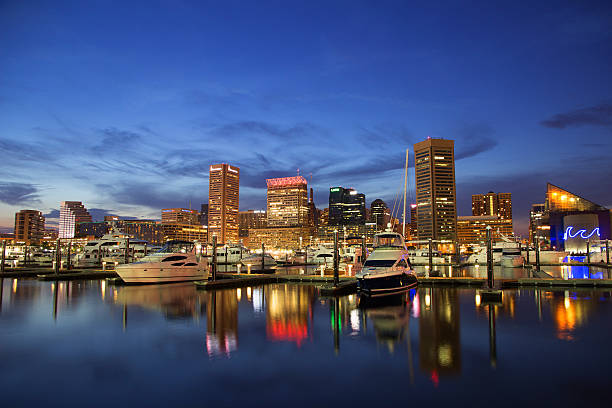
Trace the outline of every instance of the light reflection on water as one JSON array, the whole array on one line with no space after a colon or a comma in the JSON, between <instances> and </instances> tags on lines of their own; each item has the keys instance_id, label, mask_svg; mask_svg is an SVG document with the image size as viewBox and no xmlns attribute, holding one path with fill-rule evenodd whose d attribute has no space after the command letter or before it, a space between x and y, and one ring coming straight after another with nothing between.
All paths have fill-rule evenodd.
<instances>
[{"instance_id":1,"label":"light reflection on water","mask_svg":"<svg viewBox=\"0 0 612 408\"><path fill-rule=\"evenodd\" d=\"M540 386L556 386L587 369L595 384L605 378L605 365L612 362L606 347L610 334L611 292L594 290L505 290L500 304L487 305L473 289L421 287L406 294L374 302L352 295L336 298L320 298L315 286L279 284L209 292L196 290L193 284L130 286L110 286L105 281L47 282L3 279L0 294L0 360L5 368L0 375L6 400L32 404L44 402L43 394L28 394L27 389L33 385L59 387L59 392L88 398L87 391L110 386L114 394L131 401L130 388L121 388L123 378L151 392L138 402L161 406L164 399L158 394L170 384L184 390L178 401L185 403L203 397L228 405L223 393L236 392L231 385L252 388L252 382L270 388L262 379L286 386L291 391L307 398L323 397L345 403L374 399L379 389L389 401L402 401L403 383L419 386L418 391L432 399L469 402L469 395L458 390L476 386L480 393L503 392L508 380L533 392L540 390L527 380L537 377ZM330 390L347 388L365 375L374 388L336 396ZM309 405L274 388L255 390L263 394L271 393L272 401ZM558 394L568 400L586 397L567 390ZM603 391L593 387L586 399L599 397ZM70 383L79 383L79 389L71 389ZM238 396L234 403L249 401ZM518 402L520 395L506 400ZM321 386L311 387L315 379ZM449 394L435 392L445 388Z\"/></svg>"}]
</instances>

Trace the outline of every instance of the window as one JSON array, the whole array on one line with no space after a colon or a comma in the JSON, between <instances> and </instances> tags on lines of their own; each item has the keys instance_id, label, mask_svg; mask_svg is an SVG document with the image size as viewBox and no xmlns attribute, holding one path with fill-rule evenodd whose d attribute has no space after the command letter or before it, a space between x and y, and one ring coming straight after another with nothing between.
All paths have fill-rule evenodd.
<instances>
[{"instance_id":1,"label":"window","mask_svg":"<svg viewBox=\"0 0 612 408\"><path fill-rule=\"evenodd\" d=\"M396 267L401 267L408 268L408 265L405 259L402 258L396 265Z\"/></svg>"},{"instance_id":2,"label":"window","mask_svg":"<svg viewBox=\"0 0 612 408\"><path fill-rule=\"evenodd\" d=\"M170 262L184 260L188 257L185 256L177 255L173 256L171 256L166 258L161 261L163 262Z\"/></svg>"},{"instance_id":3,"label":"window","mask_svg":"<svg viewBox=\"0 0 612 408\"><path fill-rule=\"evenodd\" d=\"M373 260L369 259L364 263L364 267L391 267L395 264L396 260Z\"/></svg>"}]
</instances>

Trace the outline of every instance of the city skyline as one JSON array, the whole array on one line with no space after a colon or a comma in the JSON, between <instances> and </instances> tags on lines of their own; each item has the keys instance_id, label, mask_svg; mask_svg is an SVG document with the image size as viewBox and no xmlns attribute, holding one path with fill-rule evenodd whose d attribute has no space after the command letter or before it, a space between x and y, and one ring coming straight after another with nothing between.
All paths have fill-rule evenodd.
<instances>
[{"instance_id":1,"label":"city skyline","mask_svg":"<svg viewBox=\"0 0 612 408\"><path fill-rule=\"evenodd\" d=\"M144 5L133 3L118 11L110 6L57 3L35 7L18 2L2 5L3 52L0 61L3 77L0 95L0 146L4 157L0 165L0 226L11 230L16 211L36 208L53 220L61 201L78 200L99 213L157 219L160 208L199 206L208 200L208 165L227 161L241 168L240 210L265 208L267 178L311 175L317 207L325 207L329 187L340 184L365 193L368 204L379 197L389 205L403 180L404 150L428 136L455 140L457 216L471 215L471 195L492 191L512 192L515 230L525 236L531 204L543 202L548 181L612 208L612 194L601 187L612 175L608 157L612 124L611 83L607 80L611 59L606 46L611 40L611 10L608 4L541 3L536 6L480 4L477 14L454 3L416 8L394 3L382 3L376 7L312 4L281 8L269 3L243 6L231 12L221 5L200 6L186 2L176 7L160 4L141 16Z\"/></svg>"}]
</instances>

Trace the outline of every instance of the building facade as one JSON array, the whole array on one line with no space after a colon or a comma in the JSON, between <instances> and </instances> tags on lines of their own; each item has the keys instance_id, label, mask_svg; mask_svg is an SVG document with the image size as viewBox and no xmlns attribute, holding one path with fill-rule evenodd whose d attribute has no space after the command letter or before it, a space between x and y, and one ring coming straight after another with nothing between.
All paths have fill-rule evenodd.
<instances>
[{"instance_id":1,"label":"building facade","mask_svg":"<svg viewBox=\"0 0 612 408\"><path fill-rule=\"evenodd\" d=\"M308 225L308 197L307 182L305 178L301 176L292 177L267 179L267 227L304 226Z\"/></svg>"},{"instance_id":2,"label":"building facade","mask_svg":"<svg viewBox=\"0 0 612 408\"><path fill-rule=\"evenodd\" d=\"M181 208L170 208L166 209L161 209L161 220L162 224L177 223L192 225L200 224L200 213L196 210Z\"/></svg>"},{"instance_id":3,"label":"building facade","mask_svg":"<svg viewBox=\"0 0 612 408\"><path fill-rule=\"evenodd\" d=\"M245 238L249 236L249 231L252 229L261 228L265 228L267 225L267 215L265 210L249 210L245 211L239 211L239 238Z\"/></svg>"},{"instance_id":4,"label":"building facade","mask_svg":"<svg viewBox=\"0 0 612 408\"><path fill-rule=\"evenodd\" d=\"M511 193L498 193L490 192L486 194L478 194L472 195L472 216L496 216L502 219L512 219L512 206Z\"/></svg>"},{"instance_id":5,"label":"building facade","mask_svg":"<svg viewBox=\"0 0 612 408\"><path fill-rule=\"evenodd\" d=\"M331 187L329 197L329 212L328 225L334 226L341 225L363 225L366 221L366 214L365 195L351 188L335 187Z\"/></svg>"},{"instance_id":6,"label":"building facade","mask_svg":"<svg viewBox=\"0 0 612 408\"><path fill-rule=\"evenodd\" d=\"M92 222L92 217L82 203L77 201L62 201L60 205L59 235L59 239L66 238L74 238L76 233L76 227L78 223L85 222Z\"/></svg>"},{"instance_id":7,"label":"building facade","mask_svg":"<svg viewBox=\"0 0 612 408\"><path fill-rule=\"evenodd\" d=\"M376 199L371 203L370 210L370 216L369 221L376 224L378 230L384 230L390 221L390 211L385 202L380 199Z\"/></svg>"},{"instance_id":8,"label":"building facade","mask_svg":"<svg viewBox=\"0 0 612 408\"><path fill-rule=\"evenodd\" d=\"M415 162L415 178L417 205L417 215L418 239L449 240L455 240L457 227L456 204L455 168L454 157L454 141L450 140L429 138L425 141L414 144Z\"/></svg>"},{"instance_id":9,"label":"building facade","mask_svg":"<svg viewBox=\"0 0 612 408\"><path fill-rule=\"evenodd\" d=\"M283 249L296 250L308 245L313 236L314 232L311 227L303 226L290 226L286 227L276 227L258 228L250 229L247 245L249 249L260 249L262 244L271 249Z\"/></svg>"},{"instance_id":10,"label":"building facade","mask_svg":"<svg viewBox=\"0 0 612 408\"><path fill-rule=\"evenodd\" d=\"M15 214L14 238L16 242L23 242L27 245L39 245L43 239L45 228L45 218L40 211L34 210L21 210Z\"/></svg>"},{"instance_id":11,"label":"building facade","mask_svg":"<svg viewBox=\"0 0 612 408\"><path fill-rule=\"evenodd\" d=\"M486 229L489 225L492 229L492 237L493 241L498 241L501 239L501 235L507 236L512 235L513 231L512 220L501 219L495 215L493 216L485 215L487 216L459 216L457 220L457 239L460 244L481 244L486 243Z\"/></svg>"},{"instance_id":12,"label":"building facade","mask_svg":"<svg viewBox=\"0 0 612 408\"><path fill-rule=\"evenodd\" d=\"M210 240L213 236L217 236L217 242L221 244L238 242L238 236L239 222L238 218L239 206L239 192L240 170L238 167L227 164L216 164L209 167L209 196L208 219L208 233Z\"/></svg>"}]
</instances>

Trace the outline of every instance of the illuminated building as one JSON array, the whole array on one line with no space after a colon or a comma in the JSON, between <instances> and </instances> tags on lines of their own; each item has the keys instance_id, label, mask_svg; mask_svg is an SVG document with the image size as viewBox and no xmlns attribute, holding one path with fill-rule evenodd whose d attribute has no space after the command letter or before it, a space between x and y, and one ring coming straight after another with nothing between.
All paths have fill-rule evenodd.
<instances>
[{"instance_id":1,"label":"illuminated building","mask_svg":"<svg viewBox=\"0 0 612 408\"><path fill-rule=\"evenodd\" d=\"M502 219L512 219L512 206L511 193L500 193L488 192L490 193L472 195L472 216L496 216Z\"/></svg>"},{"instance_id":2,"label":"illuminated building","mask_svg":"<svg viewBox=\"0 0 612 408\"><path fill-rule=\"evenodd\" d=\"M377 231L377 223L366 223L364 224L359 224L339 226L330 225L324 226L320 226L318 229L317 236L320 242L327 243L333 243L334 239L334 232L338 230L338 239L342 242L346 241L347 245L361 244L364 235L367 243L371 243Z\"/></svg>"},{"instance_id":3,"label":"illuminated building","mask_svg":"<svg viewBox=\"0 0 612 408\"><path fill-rule=\"evenodd\" d=\"M161 218L162 224L175 223L179 223L192 225L195 224L199 224L199 214L197 210L194 210L182 208L171 208L167 209L161 209Z\"/></svg>"},{"instance_id":4,"label":"illuminated building","mask_svg":"<svg viewBox=\"0 0 612 408\"><path fill-rule=\"evenodd\" d=\"M494 241L500 240L500 234L507 236L509 236L513 234L512 220L502 219L496 216L459 216L457 219L457 240L462 244L467 244L486 243L486 229L489 225L492 229L492 237Z\"/></svg>"},{"instance_id":5,"label":"illuminated building","mask_svg":"<svg viewBox=\"0 0 612 408\"><path fill-rule=\"evenodd\" d=\"M573 253L578 252L585 252L588 242L597 242L601 240L611 239L611 212L602 206L550 183L547 184L544 219L547 219L550 243L551 248L566 250Z\"/></svg>"},{"instance_id":6,"label":"illuminated building","mask_svg":"<svg viewBox=\"0 0 612 408\"><path fill-rule=\"evenodd\" d=\"M208 227L198 224L167 223L161 225L163 233L163 237L165 241L172 240L196 241L203 242L208 242Z\"/></svg>"},{"instance_id":7,"label":"illuminated building","mask_svg":"<svg viewBox=\"0 0 612 408\"><path fill-rule=\"evenodd\" d=\"M239 211L239 237L244 238L249 236L249 230L257 228L265 228L267 224L267 218L266 211L262 210L249 210L245 211Z\"/></svg>"},{"instance_id":8,"label":"illuminated building","mask_svg":"<svg viewBox=\"0 0 612 408\"><path fill-rule=\"evenodd\" d=\"M313 188L310 188L310 197L308 203L308 226L313 228L317 227L319 223L319 219L318 215L319 213L315 205L313 197Z\"/></svg>"},{"instance_id":9,"label":"illuminated building","mask_svg":"<svg viewBox=\"0 0 612 408\"><path fill-rule=\"evenodd\" d=\"M385 202L380 199L376 199L371 203L370 212L370 222L376 223L378 230L384 230L389 222L390 218L390 211Z\"/></svg>"},{"instance_id":10,"label":"illuminated building","mask_svg":"<svg viewBox=\"0 0 612 408\"><path fill-rule=\"evenodd\" d=\"M77 225L75 235L76 238L99 238L106 234L110 231L110 226L108 222L83 222L78 224Z\"/></svg>"},{"instance_id":11,"label":"illuminated building","mask_svg":"<svg viewBox=\"0 0 612 408\"><path fill-rule=\"evenodd\" d=\"M299 226L291 226L287 227L277 227L255 228L249 230L248 235L248 242L246 245L251 249L260 249L262 244L271 249L285 249L296 250L304 246L308 245L313 234L312 228Z\"/></svg>"},{"instance_id":12,"label":"illuminated building","mask_svg":"<svg viewBox=\"0 0 612 408\"><path fill-rule=\"evenodd\" d=\"M59 234L59 238L74 238L76 231L76 224L83 222L92 222L92 217L82 203L77 201L62 201L60 207Z\"/></svg>"},{"instance_id":13,"label":"illuminated building","mask_svg":"<svg viewBox=\"0 0 612 408\"><path fill-rule=\"evenodd\" d=\"M548 222L548 216L545 209L545 204L533 204L530 213L529 240L530 243L533 243L535 238L540 241L548 241L550 234L550 226Z\"/></svg>"},{"instance_id":14,"label":"illuminated building","mask_svg":"<svg viewBox=\"0 0 612 408\"><path fill-rule=\"evenodd\" d=\"M162 226L159 221L151 220L123 220L121 228L125 234L137 239L146 241L153 245L161 245L164 240ZM199 238L189 239L187 240L193 240L197 239L202 242L206 242L207 238L206 236L199 235ZM203 230L207 231L207 227L205 225ZM194 226L189 226L190 230ZM194 237L195 235L189 235Z\"/></svg>"},{"instance_id":15,"label":"illuminated building","mask_svg":"<svg viewBox=\"0 0 612 408\"><path fill-rule=\"evenodd\" d=\"M410 205L410 233L411 237L416 238L418 235L417 213L417 206L415 203L411 204Z\"/></svg>"},{"instance_id":16,"label":"illuminated building","mask_svg":"<svg viewBox=\"0 0 612 408\"><path fill-rule=\"evenodd\" d=\"M267 226L272 227L297 226L306 226L308 223L308 201L307 182L305 178L301 176L292 177L267 179Z\"/></svg>"},{"instance_id":17,"label":"illuminated building","mask_svg":"<svg viewBox=\"0 0 612 408\"><path fill-rule=\"evenodd\" d=\"M335 187L331 187L329 195L329 214L328 225L358 225L366 223L365 195L351 188Z\"/></svg>"},{"instance_id":18,"label":"illuminated building","mask_svg":"<svg viewBox=\"0 0 612 408\"><path fill-rule=\"evenodd\" d=\"M208 225L209 237L217 236L217 242L223 244L232 242L237 243L239 223L238 217L239 205L239 190L240 168L226 164L216 164L209 167L209 194Z\"/></svg>"},{"instance_id":19,"label":"illuminated building","mask_svg":"<svg viewBox=\"0 0 612 408\"><path fill-rule=\"evenodd\" d=\"M45 229L45 218L40 211L34 210L21 210L15 214L14 238L16 242L23 242L27 245L31 245L33 244L38 245L42 241Z\"/></svg>"},{"instance_id":20,"label":"illuminated building","mask_svg":"<svg viewBox=\"0 0 612 408\"><path fill-rule=\"evenodd\" d=\"M200 224L206 226L208 226L208 213L209 205L207 204L201 204L200 219Z\"/></svg>"},{"instance_id":21,"label":"illuminated building","mask_svg":"<svg viewBox=\"0 0 612 408\"><path fill-rule=\"evenodd\" d=\"M449 140L429 138L414 145L415 159L415 182L416 188L417 210L418 238L423 239L446 240L456 240L456 197L454 151L454 141Z\"/></svg>"}]
</instances>

